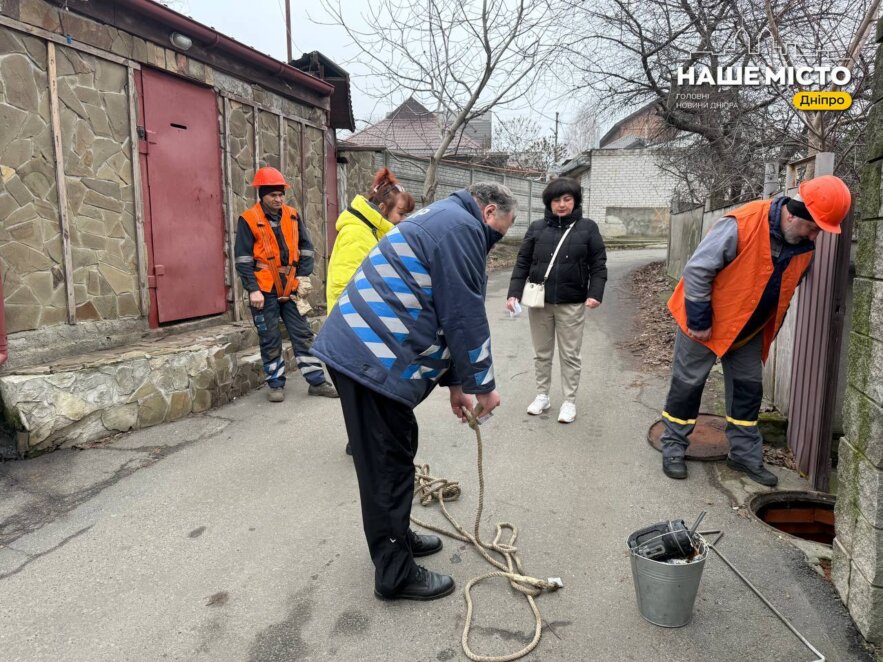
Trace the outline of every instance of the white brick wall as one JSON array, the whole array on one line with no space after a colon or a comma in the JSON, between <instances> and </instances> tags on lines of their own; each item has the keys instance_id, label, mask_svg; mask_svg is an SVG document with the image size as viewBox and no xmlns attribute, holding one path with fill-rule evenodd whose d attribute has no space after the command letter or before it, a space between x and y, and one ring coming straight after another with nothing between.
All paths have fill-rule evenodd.
<instances>
[{"instance_id":1,"label":"white brick wall","mask_svg":"<svg viewBox=\"0 0 883 662\"><path fill-rule=\"evenodd\" d=\"M653 151L646 149L612 150L599 149L592 152L590 169L582 178L584 193L583 211L598 224L603 236L621 236L627 233L623 224L607 222L607 207L644 208L669 208L672 192L676 182L676 178L658 168Z\"/></svg>"}]
</instances>

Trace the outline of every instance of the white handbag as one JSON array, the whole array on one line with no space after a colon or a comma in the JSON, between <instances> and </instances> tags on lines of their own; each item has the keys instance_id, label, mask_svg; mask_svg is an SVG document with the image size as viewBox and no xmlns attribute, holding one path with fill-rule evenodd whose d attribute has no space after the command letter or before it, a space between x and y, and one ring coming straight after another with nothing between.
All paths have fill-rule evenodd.
<instances>
[{"instance_id":1,"label":"white handbag","mask_svg":"<svg viewBox=\"0 0 883 662\"><path fill-rule=\"evenodd\" d=\"M567 229L561 238L553 254L548 267L543 278L543 282L539 283L527 282L523 292L520 302L524 306L532 308L543 308L545 301L545 282L550 273L560 248L572 228L576 225L577 221L574 221Z\"/></svg>"},{"instance_id":2,"label":"white handbag","mask_svg":"<svg viewBox=\"0 0 883 662\"><path fill-rule=\"evenodd\" d=\"M538 283L528 282L524 289L520 303L524 306L532 308L540 308L544 307L544 283Z\"/></svg>"}]
</instances>

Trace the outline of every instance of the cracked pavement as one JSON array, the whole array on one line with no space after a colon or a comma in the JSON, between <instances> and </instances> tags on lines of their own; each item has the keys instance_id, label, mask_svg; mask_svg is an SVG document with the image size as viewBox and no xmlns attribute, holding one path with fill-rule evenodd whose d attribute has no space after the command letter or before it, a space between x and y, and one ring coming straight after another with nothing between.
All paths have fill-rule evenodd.
<instances>
[{"instance_id":1,"label":"cracked pavement","mask_svg":"<svg viewBox=\"0 0 883 662\"><path fill-rule=\"evenodd\" d=\"M294 660L458 660L465 609L461 593L430 603L379 603L372 595L373 574L361 529L357 490L337 400L307 397L304 380L292 374L285 403L269 404L262 389L212 412L125 435L82 449L66 449L31 460L0 465L0 658L19 661L194 660L268 662ZM631 336L633 304L625 275L633 268L663 257L663 251L610 252L610 281L603 306L589 313L583 347L583 371L575 424L557 424L561 378L553 372L553 407L548 415L529 417L524 409L534 396L532 353L526 314L512 321L504 311L508 272L491 274L488 301L502 408L482 430L487 494L482 529L488 539L497 520L519 526L518 545L527 575L562 577L565 589L537 599L544 621L544 638L529 660L730 661L810 660L808 650L713 556L706 565L691 625L670 631L645 622L638 613L625 541L630 532L659 520L708 512L703 526L726 531L721 549L830 661L871 659L833 588L807 564L799 548L746 514L741 496L746 487L733 473L714 464L691 464L687 481L671 481L661 474L658 455L645 440L665 396L666 375L640 372L636 360L617 349L617 342ZM421 429L419 463L429 463L433 474L460 481L465 494L448 508L468 528L474 517L477 493L474 436L451 416L443 388L416 409ZM525 600L502 581L484 583L473 591L476 611L470 644L480 654L500 655L517 650L532 637L533 621ZM423 559L429 568L453 574L460 588L490 567L459 540L446 539L443 552ZM442 524L439 512L414 505L417 518Z\"/></svg>"}]
</instances>

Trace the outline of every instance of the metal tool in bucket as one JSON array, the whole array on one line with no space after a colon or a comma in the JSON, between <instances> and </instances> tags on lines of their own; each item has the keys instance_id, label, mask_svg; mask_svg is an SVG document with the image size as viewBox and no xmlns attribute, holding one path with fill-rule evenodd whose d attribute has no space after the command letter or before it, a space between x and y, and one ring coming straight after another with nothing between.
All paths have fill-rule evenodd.
<instances>
[{"instance_id":1,"label":"metal tool in bucket","mask_svg":"<svg viewBox=\"0 0 883 662\"><path fill-rule=\"evenodd\" d=\"M692 618L693 608L709 547L697 530L706 513L702 511L693 526L688 529L683 520L671 520L655 524L635 532L628 538L631 566L639 610L643 618L652 623L664 627L681 627L689 623Z\"/></svg>"}]
</instances>

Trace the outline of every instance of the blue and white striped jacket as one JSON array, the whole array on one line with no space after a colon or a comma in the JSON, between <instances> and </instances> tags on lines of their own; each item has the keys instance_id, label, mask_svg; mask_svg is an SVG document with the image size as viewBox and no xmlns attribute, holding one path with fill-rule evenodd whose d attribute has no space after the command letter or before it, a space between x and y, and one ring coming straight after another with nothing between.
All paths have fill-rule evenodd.
<instances>
[{"instance_id":1,"label":"blue and white striped jacket","mask_svg":"<svg viewBox=\"0 0 883 662\"><path fill-rule=\"evenodd\" d=\"M485 309L486 263L488 250L502 236L483 222L480 208L465 189L419 211L395 227L372 249L345 289L314 343L312 353L334 369L375 391L409 406L416 406L441 379L444 385L460 384L467 394L487 393L495 388L490 342L490 332Z\"/></svg>"}]
</instances>

